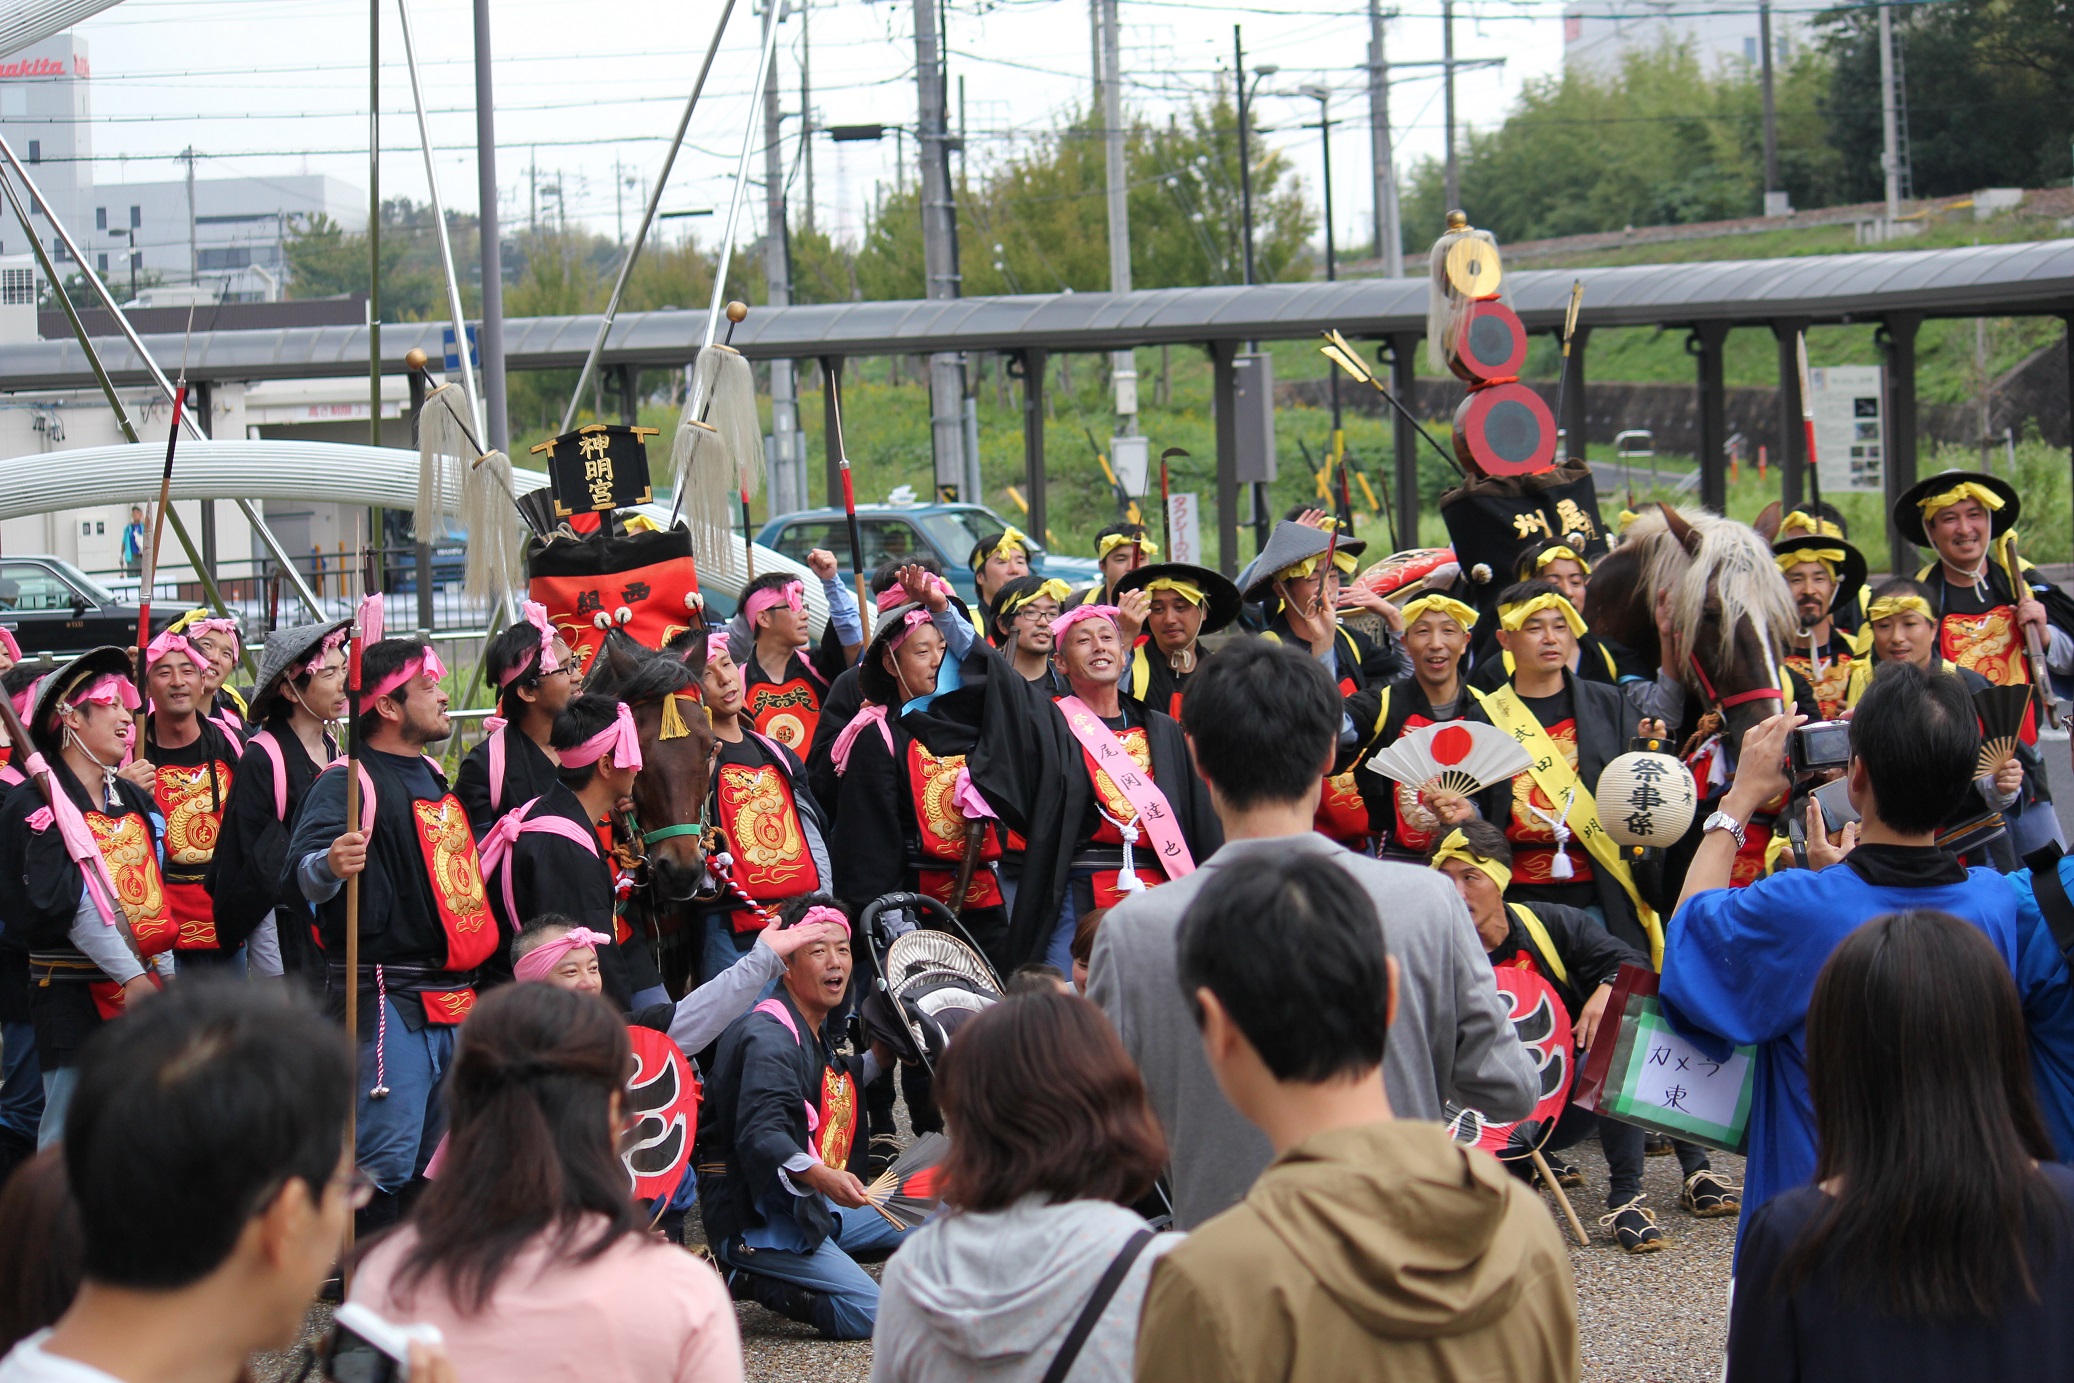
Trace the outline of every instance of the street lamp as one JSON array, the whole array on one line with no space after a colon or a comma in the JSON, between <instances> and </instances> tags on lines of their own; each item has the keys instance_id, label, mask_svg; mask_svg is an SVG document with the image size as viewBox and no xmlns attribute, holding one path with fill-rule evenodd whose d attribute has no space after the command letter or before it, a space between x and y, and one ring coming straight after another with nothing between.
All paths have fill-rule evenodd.
<instances>
[{"instance_id":1,"label":"street lamp","mask_svg":"<svg viewBox=\"0 0 2074 1383\"><path fill-rule=\"evenodd\" d=\"M1334 236L1330 143L1332 121L1329 114L1330 90L1322 85L1305 85L1296 94L1316 100L1320 106L1319 124L1323 169L1323 201L1325 276L1328 282L1336 281L1336 256ZM1343 435L1339 371L1332 369L1327 372L1329 395L1332 412L1333 444L1332 455L1343 458ZM1341 514L1342 523L1351 521L1351 514Z\"/></svg>"}]
</instances>

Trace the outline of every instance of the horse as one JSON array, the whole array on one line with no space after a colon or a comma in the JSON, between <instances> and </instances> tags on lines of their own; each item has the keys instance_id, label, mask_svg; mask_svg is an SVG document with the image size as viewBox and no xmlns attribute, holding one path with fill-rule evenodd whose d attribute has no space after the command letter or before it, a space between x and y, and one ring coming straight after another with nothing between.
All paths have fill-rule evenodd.
<instances>
[{"instance_id":1,"label":"horse","mask_svg":"<svg viewBox=\"0 0 2074 1383\"><path fill-rule=\"evenodd\" d=\"M1782 650L1799 628L1796 609L1767 542L1749 526L1706 511L1686 513L1661 503L1633 524L1620 545L1594 568L1587 587L1585 616L1594 631L1643 655L1649 667L1672 666L1706 711L1720 716L1722 734L1731 754L1738 751L1744 734L1761 721L1788 708L1792 695L1782 677ZM1673 642L1670 659L1663 656L1659 630L1668 630Z\"/></svg>"},{"instance_id":2,"label":"horse","mask_svg":"<svg viewBox=\"0 0 2074 1383\"><path fill-rule=\"evenodd\" d=\"M705 818L715 738L699 692L704 660L704 645L697 642L689 660L647 648L617 627L608 633L585 676L583 692L614 697L629 705L639 735L643 764L633 788L634 820L646 858L647 878L658 912L692 900L705 870Z\"/></svg>"}]
</instances>

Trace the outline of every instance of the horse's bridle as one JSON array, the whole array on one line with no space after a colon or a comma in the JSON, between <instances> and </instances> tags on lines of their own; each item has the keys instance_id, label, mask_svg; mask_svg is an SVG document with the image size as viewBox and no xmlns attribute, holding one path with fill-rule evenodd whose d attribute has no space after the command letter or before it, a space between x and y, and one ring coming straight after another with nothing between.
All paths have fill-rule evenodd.
<instances>
[{"instance_id":1,"label":"horse's bridle","mask_svg":"<svg viewBox=\"0 0 2074 1383\"><path fill-rule=\"evenodd\" d=\"M1782 688L1774 686L1758 687L1726 697L1719 696L1697 657L1696 652L1688 655L1691 666L1704 694L1715 710L1724 712L1734 706L1760 700L1774 700L1783 704L1786 698L1785 692Z\"/></svg>"}]
</instances>

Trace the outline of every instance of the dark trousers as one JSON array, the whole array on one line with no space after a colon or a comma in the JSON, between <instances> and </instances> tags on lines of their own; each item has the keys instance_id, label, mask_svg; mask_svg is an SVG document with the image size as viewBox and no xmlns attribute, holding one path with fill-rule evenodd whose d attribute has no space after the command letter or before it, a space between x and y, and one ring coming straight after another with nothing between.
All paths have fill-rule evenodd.
<instances>
[{"instance_id":1,"label":"dark trousers","mask_svg":"<svg viewBox=\"0 0 2074 1383\"><path fill-rule=\"evenodd\" d=\"M1597 1132L1609 1170L1608 1210L1624 1206L1641 1194L1647 1134L1641 1127L1567 1105L1543 1150L1551 1152L1574 1146ZM1673 1140L1673 1149L1685 1176L1711 1167L1706 1149L1691 1143Z\"/></svg>"}]
</instances>

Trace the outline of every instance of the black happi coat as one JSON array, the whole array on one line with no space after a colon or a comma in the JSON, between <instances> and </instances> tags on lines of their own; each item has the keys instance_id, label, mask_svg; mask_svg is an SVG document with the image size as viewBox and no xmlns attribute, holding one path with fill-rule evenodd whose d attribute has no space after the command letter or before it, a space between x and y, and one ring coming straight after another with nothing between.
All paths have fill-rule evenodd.
<instances>
[{"instance_id":1,"label":"black happi coat","mask_svg":"<svg viewBox=\"0 0 2074 1383\"><path fill-rule=\"evenodd\" d=\"M490 737L486 737L466 754L453 782L453 792L465 809L473 832L478 841L499 817L560 786L556 766L536 743L514 724L500 730L504 745L503 782L493 807L489 769Z\"/></svg>"},{"instance_id":2,"label":"black happi coat","mask_svg":"<svg viewBox=\"0 0 2074 1383\"><path fill-rule=\"evenodd\" d=\"M287 854L289 833L301 804L324 766L313 762L301 741L282 718L265 729L279 747L286 780L285 813L276 816L276 784L272 757L251 739L237 762L222 818L222 829L204 882L214 902L219 947L226 955L235 951L269 915L281 910L276 924L285 971L306 976L318 968L321 959L309 927L310 909L293 882Z\"/></svg>"},{"instance_id":3,"label":"black happi coat","mask_svg":"<svg viewBox=\"0 0 2074 1383\"><path fill-rule=\"evenodd\" d=\"M1021 878L1010 920L1006 954L1015 966L1041 957L1058 921L1075 851L1092 837L1100 822L1093 783L1081 746L1042 684L1026 681L996 650L976 643L961 665L962 687L937 696L923 709L911 702L899 721L935 754L964 754L971 780L1006 825L1026 839ZM1201 779L1195 774L1179 724L1166 715L1123 697L1120 702L1127 725L1142 725L1146 731L1154 780L1169 802L1195 862L1200 865L1223 844L1221 828Z\"/></svg>"},{"instance_id":4,"label":"black happi coat","mask_svg":"<svg viewBox=\"0 0 2074 1383\"><path fill-rule=\"evenodd\" d=\"M1506 965L1523 951L1532 958L1538 971L1556 991L1574 1025L1582 1008L1601 983L1610 983L1623 963L1649 968L1648 954L1613 937L1595 918L1582 910L1546 902L1527 903L1542 924L1556 953L1553 958L1537 944L1518 915L1519 904L1506 904L1509 936L1488 954L1494 967ZM1566 975L1559 979L1552 961L1559 961Z\"/></svg>"},{"instance_id":5,"label":"black happi coat","mask_svg":"<svg viewBox=\"0 0 2074 1383\"><path fill-rule=\"evenodd\" d=\"M497 953L481 967L486 984L510 980L509 942L525 924L548 913L559 914L615 940L597 949L604 994L622 1013L631 1008L633 990L659 983L645 949L623 948L617 941L615 884L611 864L603 854L603 844L596 853L552 831L523 831L495 875L485 882L491 906L500 921L500 943ZM595 838L597 831L574 792L557 780L525 813L528 820L550 815L562 818ZM508 874L516 913L506 910L504 885ZM526 806L524 801L509 806L514 811Z\"/></svg>"}]
</instances>

